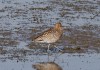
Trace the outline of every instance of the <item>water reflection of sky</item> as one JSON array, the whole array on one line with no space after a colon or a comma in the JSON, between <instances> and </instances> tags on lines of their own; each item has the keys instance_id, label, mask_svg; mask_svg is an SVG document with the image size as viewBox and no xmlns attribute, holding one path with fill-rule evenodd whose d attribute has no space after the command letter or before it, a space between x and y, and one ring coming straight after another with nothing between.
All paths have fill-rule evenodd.
<instances>
[{"instance_id":1,"label":"water reflection of sky","mask_svg":"<svg viewBox=\"0 0 100 70\"><path fill-rule=\"evenodd\" d=\"M75 53L77 54L63 54L61 55L57 58L56 58L55 62L63 68L63 70L100 70L100 65L99 67L100 63L100 54L95 53L93 54L86 54L88 53L84 54L79 54ZM32 68L32 64L34 64L38 62L47 62L47 56L45 55L42 56L38 55L37 56L33 55L35 56L30 56L24 57L26 58L21 61L18 61L17 63L17 59L13 59L13 60L6 59L5 61L1 61L2 60L4 59L1 59L0 62L0 69L5 70L35 70ZM50 56L50 61L53 61L54 59L54 55Z\"/></svg>"}]
</instances>

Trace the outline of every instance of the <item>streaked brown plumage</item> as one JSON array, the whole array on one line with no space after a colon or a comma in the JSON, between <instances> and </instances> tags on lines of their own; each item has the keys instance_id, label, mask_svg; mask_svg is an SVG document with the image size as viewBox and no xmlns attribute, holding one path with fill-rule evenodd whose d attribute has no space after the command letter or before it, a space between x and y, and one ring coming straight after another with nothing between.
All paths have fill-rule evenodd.
<instances>
[{"instance_id":1,"label":"streaked brown plumage","mask_svg":"<svg viewBox=\"0 0 100 70\"><path fill-rule=\"evenodd\" d=\"M49 29L45 31L40 35L34 39L34 42L43 43L50 43L48 44L53 43L57 41L58 41L61 36L63 32L62 26L60 22L57 22L54 27ZM50 44L48 47L48 51L49 49Z\"/></svg>"},{"instance_id":2,"label":"streaked brown plumage","mask_svg":"<svg viewBox=\"0 0 100 70\"><path fill-rule=\"evenodd\" d=\"M33 65L32 67L36 69L37 70L62 70L62 68L57 64L53 62L41 62L41 63Z\"/></svg>"}]
</instances>

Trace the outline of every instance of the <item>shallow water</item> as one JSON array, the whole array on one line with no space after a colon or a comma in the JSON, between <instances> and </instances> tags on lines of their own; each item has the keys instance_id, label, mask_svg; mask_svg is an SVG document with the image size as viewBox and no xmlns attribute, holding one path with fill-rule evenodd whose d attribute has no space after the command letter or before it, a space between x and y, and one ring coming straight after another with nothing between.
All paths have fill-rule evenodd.
<instances>
[{"instance_id":1,"label":"shallow water","mask_svg":"<svg viewBox=\"0 0 100 70\"><path fill-rule=\"evenodd\" d=\"M47 47L46 49L47 44L40 44L32 43L32 39L39 33L42 31L44 31L49 28L53 26L56 22L60 21L62 24L64 29L64 33L60 40L57 43L50 45L53 46L55 45L63 50L63 52L56 51L56 49L55 48L51 48L51 51L54 53L49 57L50 61L56 62L59 65L64 69L62 70L100 70L99 64L100 60L100 13L100 1L98 0L88 0L83 1L79 0L62 0L60 1L54 0L9 0L1 0L0 3L0 70L34 70L31 65L40 62L47 62L48 60L48 56L46 52Z\"/></svg>"},{"instance_id":2,"label":"shallow water","mask_svg":"<svg viewBox=\"0 0 100 70\"><path fill-rule=\"evenodd\" d=\"M96 53L92 54L86 54L88 53L82 54L76 54L78 53L73 54L69 54L65 53L67 54L60 54L62 55L58 54L61 56L57 56L56 60L55 58L55 63L56 63L64 69L62 70L81 70L79 69L84 70L99 70L100 68L99 64L100 65L99 61L100 63L100 54L94 54ZM32 55L24 57L22 58L24 59L20 59L20 57L17 61L16 57L14 60L14 58L10 60L11 59L6 58L6 59L1 58L3 59L0 59L0 68L3 70L34 70L32 67L33 64L40 62L47 62L47 55L39 55L35 56L37 55L30 56ZM55 56L56 55L52 55L51 57L50 55L50 61L54 60Z\"/></svg>"}]
</instances>

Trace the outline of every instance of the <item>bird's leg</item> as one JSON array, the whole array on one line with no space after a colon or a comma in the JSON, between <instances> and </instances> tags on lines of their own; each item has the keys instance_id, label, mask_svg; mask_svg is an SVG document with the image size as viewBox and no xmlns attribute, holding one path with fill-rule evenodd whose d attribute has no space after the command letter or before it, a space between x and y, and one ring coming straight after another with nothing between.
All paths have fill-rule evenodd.
<instances>
[{"instance_id":1,"label":"bird's leg","mask_svg":"<svg viewBox=\"0 0 100 70\"><path fill-rule=\"evenodd\" d=\"M48 47L47 52L51 51L50 50L50 44L48 44Z\"/></svg>"},{"instance_id":2,"label":"bird's leg","mask_svg":"<svg viewBox=\"0 0 100 70\"><path fill-rule=\"evenodd\" d=\"M50 51L50 44L48 44L48 50L47 48L48 57L48 61L49 63L49 59Z\"/></svg>"},{"instance_id":3,"label":"bird's leg","mask_svg":"<svg viewBox=\"0 0 100 70\"><path fill-rule=\"evenodd\" d=\"M49 52L48 55L48 63L50 61L49 58Z\"/></svg>"}]
</instances>

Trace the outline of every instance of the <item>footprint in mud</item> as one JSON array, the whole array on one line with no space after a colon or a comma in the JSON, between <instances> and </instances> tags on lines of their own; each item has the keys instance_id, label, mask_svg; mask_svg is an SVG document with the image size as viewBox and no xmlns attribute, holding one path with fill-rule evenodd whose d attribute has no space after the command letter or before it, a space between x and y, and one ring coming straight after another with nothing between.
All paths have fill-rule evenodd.
<instances>
[{"instance_id":1,"label":"footprint in mud","mask_svg":"<svg viewBox=\"0 0 100 70\"><path fill-rule=\"evenodd\" d=\"M36 64L32 65L33 68L37 70L62 70L62 69L57 63L51 62L43 62Z\"/></svg>"}]
</instances>

